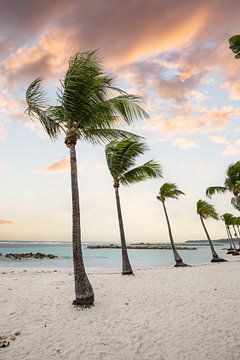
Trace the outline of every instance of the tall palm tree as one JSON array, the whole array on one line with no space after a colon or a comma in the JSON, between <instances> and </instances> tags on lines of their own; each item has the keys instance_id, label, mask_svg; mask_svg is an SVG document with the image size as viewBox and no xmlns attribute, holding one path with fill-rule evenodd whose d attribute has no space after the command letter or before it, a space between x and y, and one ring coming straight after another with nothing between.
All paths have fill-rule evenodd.
<instances>
[{"instance_id":1,"label":"tall palm tree","mask_svg":"<svg viewBox=\"0 0 240 360\"><path fill-rule=\"evenodd\" d=\"M230 165L227 170L227 176L224 182L224 186L212 186L207 188L206 193L207 197L211 198L213 194L220 193L225 193L229 191L234 195L232 199L231 200L232 205L238 210L240 210L240 160L235 163Z\"/></svg>"},{"instance_id":2,"label":"tall palm tree","mask_svg":"<svg viewBox=\"0 0 240 360\"><path fill-rule=\"evenodd\" d=\"M39 78L33 81L27 89L26 96L28 107L26 111L31 118L39 120L41 124L51 139L55 140L61 132L65 135L65 143L69 150L70 154L71 178L72 200L72 220L73 224L72 231L73 255L75 286L75 296L74 305L85 306L91 306L94 302L94 293L85 270L82 253L79 200L77 168L76 145L78 141L87 141L94 144L100 143L124 136L129 135L129 133L112 128L115 126L124 123L130 124L133 120L147 117L146 113L140 106L141 97L130 95L116 87L115 87L112 75L105 74L99 61L96 51L90 52L78 53L69 60L69 65L64 80L60 81L60 86L57 93L58 97L58 102L56 106L49 105L46 99L45 92L41 86L41 79Z\"/></svg>"},{"instance_id":3,"label":"tall palm tree","mask_svg":"<svg viewBox=\"0 0 240 360\"><path fill-rule=\"evenodd\" d=\"M197 212L200 217L201 222L208 240L212 255L212 259L211 262L218 262L227 261L224 259L220 258L215 250L204 222L204 219L211 218L218 220L220 218L219 217L216 211L212 205L203 200L198 200L197 205Z\"/></svg>"},{"instance_id":4,"label":"tall palm tree","mask_svg":"<svg viewBox=\"0 0 240 360\"><path fill-rule=\"evenodd\" d=\"M113 179L113 186L115 190L116 201L119 225L122 254L122 275L128 275L133 274L127 251L126 242L119 194L119 189L120 185L129 185L146 180L151 178L162 177L162 170L160 164L155 161L151 160L139 166L135 167L137 158L148 150L148 147L142 142L136 140L136 139L130 137L119 141L111 141L105 148L105 153L108 167Z\"/></svg>"},{"instance_id":5,"label":"tall palm tree","mask_svg":"<svg viewBox=\"0 0 240 360\"><path fill-rule=\"evenodd\" d=\"M231 231L230 226L232 226L233 231L236 238L236 241L239 242L238 237L236 230L235 225L237 225L238 220L237 220L238 218L229 213L226 213L222 215L223 220L224 220L227 231L229 237L230 243L232 243L234 248L227 253L231 253L233 255L239 255L239 252L237 251L237 247L233 236Z\"/></svg>"},{"instance_id":6,"label":"tall palm tree","mask_svg":"<svg viewBox=\"0 0 240 360\"><path fill-rule=\"evenodd\" d=\"M224 222L227 234L229 241L230 247L227 252L227 254L232 254L236 252L236 249L235 244L233 240L229 225L230 225L232 217L232 215L227 213L226 213L219 217L224 221Z\"/></svg>"},{"instance_id":7,"label":"tall palm tree","mask_svg":"<svg viewBox=\"0 0 240 360\"><path fill-rule=\"evenodd\" d=\"M176 248L173 237L171 229L171 227L168 215L165 203L166 200L170 198L174 199L178 199L180 195L185 195L182 191L178 189L175 183L164 183L160 188L157 198L162 203L167 223L170 241L173 252L174 257L176 264L175 262L175 267L185 266L189 266L188 265L184 263Z\"/></svg>"},{"instance_id":8,"label":"tall palm tree","mask_svg":"<svg viewBox=\"0 0 240 360\"><path fill-rule=\"evenodd\" d=\"M236 35L232 36L229 40L229 46L230 44L229 48L236 54L235 57L236 59L240 59L240 35Z\"/></svg>"}]
</instances>

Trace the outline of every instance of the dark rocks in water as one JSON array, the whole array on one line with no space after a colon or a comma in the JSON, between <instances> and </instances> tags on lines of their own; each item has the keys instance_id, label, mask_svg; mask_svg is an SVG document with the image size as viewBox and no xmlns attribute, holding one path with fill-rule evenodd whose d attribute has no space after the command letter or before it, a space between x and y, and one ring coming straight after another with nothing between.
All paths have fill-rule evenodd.
<instances>
[{"instance_id":1,"label":"dark rocks in water","mask_svg":"<svg viewBox=\"0 0 240 360\"><path fill-rule=\"evenodd\" d=\"M142 244L131 245L127 245L127 248L130 249L139 249L160 250L168 250L172 249L171 246L172 245L159 245L147 243L148 244L140 243ZM93 245L88 245L87 248L92 249L121 249L121 246L116 244L95 244ZM184 246L177 246L176 249L179 250L197 250L197 248L196 247Z\"/></svg>"},{"instance_id":2,"label":"dark rocks in water","mask_svg":"<svg viewBox=\"0 0 240 360\"><path fill-rule=\"evenodd\" d=\"M31 253L11 253L5 254L5 257L10 259L19 260L32 258L35 259L53 259L57 258L57 256L52 254L44 254L39 252L35 253L29 252Z\"/></svg>"}]
</instances>

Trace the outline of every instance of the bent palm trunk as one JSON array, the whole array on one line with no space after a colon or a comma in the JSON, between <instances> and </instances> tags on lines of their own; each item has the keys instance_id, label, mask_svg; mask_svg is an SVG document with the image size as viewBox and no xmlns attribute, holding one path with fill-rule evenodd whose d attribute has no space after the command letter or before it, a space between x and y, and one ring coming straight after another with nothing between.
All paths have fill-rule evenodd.
<instances>
[{"instance_id":1,"label":"bent palm trunk","mask_svg":"<svg viewBox=\"0 0 240 360\"><path fill-rule=\"evenodd\" d=\"M116 201L118 217L120 234L121 243L122 255L122 274L125 275L132 275L133 273L131 265L129 259L126 244L125 234L124 231L122 215L121 208L119 193L118 189L119 187L119 185L114 185L115 191Z\"/></svg>"},{"instance_id":2,"label":"bent palm trunk","mask_svg":"<svg viewBox=\"0 0 240 360\"><path fill-rule=\"evenodd\" d=\"M88 307L93 305L94 301L94 293L90 282L86 274L83 259L81 243L80 213L79 198L78 182L77 173L77 163L76 152L75 147L76 143L69 143L66 139L66 144L70 150L71 181L72 199L72 235L73 257L74 272L75 286L75 294L76 298L73 302L74 305L76 305Z\"/></svg>"},{"instance_id":3,"label":"bent palm trunk","mask_svg":"<svg viewBox=\"0 0 240 360\"><path fill-rule=\"evenodd\" d=\"M235 236L238 246L237 251L239 251L240 249L240 240L238 236L237 231L234 225L233 224L233 228L234 230Z\"/></svg>"},{"instance_id":4,"label":"bent palm trunk","mask_svg":"<svg viewBox=\"0 0 240 360\"><path fill-rule=\"evenodd\" d=\"M232 253L230 252L234 251L234 249L232 245L232 241L230 236L228 227L226 225L226 230L229 241L230 247L228 250L228 253Z\"/></svg>"},{"instance_id":5,"label":"bent palm trunk","mask_svg":"<svg viewBox=\"0 0 240 360\"><path fill-rule=\"evenodd\" d=\"M209 235L204 222L202 216L200 215L201 222L204 229L206 235L209 242L209 244L213 258L212 258L211 262L218 262L227 261L224 259L220 258L215 250Z\"/></svg>"},{"instance_id":6,"label":"bent palm trunk","mask_svg":"<svg viewBox=\"0 0 240 360\"><path fill-rule=\"evenodd\" d=\"M163 206L166 219L168 228L169 235L170 241L174 256L175 262L176 262L175 267L184 266L188 266L187 264L183 263L183 261L181 257L177 251L175 245L172 234L170 223L167 212L166 207L164 201L162 201Z\"/></svg>"},{"instance_id":7,"label":"bent palm trunk","mask_svg":"<svg viewBox=\"0 0 240 360\"><path fill-rule=\"evenodd\" d=\"M238 253L237 248L234 240L229 226L226 228L228 228L228 232L230 237L231 238L234 249L231 253L233 256L238 255L239 255L239 251Z\"/></svg>"}]
</instances>

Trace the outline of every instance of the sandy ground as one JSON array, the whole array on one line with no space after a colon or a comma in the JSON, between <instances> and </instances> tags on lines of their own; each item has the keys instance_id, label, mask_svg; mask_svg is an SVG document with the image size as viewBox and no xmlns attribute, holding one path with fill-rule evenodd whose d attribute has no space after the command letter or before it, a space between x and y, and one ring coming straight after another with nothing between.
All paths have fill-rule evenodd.
<instances>
[{"instance_id":1,"label":"sandy ground","mask_svg":"<svg viewBox=\"0 0 240 360\"><path fill-rule=\"evenodd\" d=\"M54 359L75 360L169 360L229 360L240 360L240 309L239 305L240 293L240 261L229 263L212 264L180 269L171 268L160 269L138 270L135 276L125 277L115 273L90 274L96 297L95 306L90 309L79 310L70 305L73 298L73 274L66 270L51 271L31 269L24 272L22 269L0 269L0 336L8 335L20 332L7 348L0 349L0 360L50 360Z\"/></svg>"}]
</instances>

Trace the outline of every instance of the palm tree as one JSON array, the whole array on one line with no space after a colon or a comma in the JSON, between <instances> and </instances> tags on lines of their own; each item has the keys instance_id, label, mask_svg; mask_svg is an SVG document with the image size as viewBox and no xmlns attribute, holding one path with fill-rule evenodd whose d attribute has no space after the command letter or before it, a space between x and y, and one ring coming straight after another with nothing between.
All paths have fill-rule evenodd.
<instances>
[{"instance_id":1,"label":"palm tree","mask_svg":"<svg viewBox=\"0 0 240 360\"><path fill-rule=\"evenodd\" d=\"M240 57L240 35L236 35L232 36L229 40L229 44L230 44L229 48L236 54L235 57L237 59L239 59Z\"/></svg>"},{"instance_id":2,"label":"palm tree","mask_svg":"<svg viewBox=\"0 0 240 360\"><path fill-rule=\"evenodd\" d=\"M75 299L72 304L86 307L94 304L94 293L85 270L82 253L81 238L80 215L77 168L76 145L78 141L87 141L94 144L112 140L113 138L129 135L129 133L112 128L115 126L124 123L130 124L135 119L148 117L146 113L139 105L141 98L134 95L130 95L114 86L113 78L111 75L105 74L99 62L96 51L90 52L78 53L69 60L69 65L64 80L60 81L60 86L57 93L58 97L58 104L53 106L47 104L45 91L41 87L41 79L39 78L33 81L27 89L26 96L28 107L26 111L31 118L39 120L41 124L51 139L55 140L61 132L65 135L65 143L69 150L70 154L72 200L72 220L73 224L72 231L73 256L75 287Z\"/></svg>"},{"instance_id":3,"label":"palm tree","mask_svg":"<svg viewBox=\"0 0 240 360\"><path fill-rule=\"evenodd\" d=\"M173 238L172 234L171 227L167 211L165 203L166 199L170 198L174 199L178 199L180 195L185 195L182 191L178 189L175 183L164 183L160 188L159 193L157 197L158 200L162 202L163 207L167 223L170 241L172 248L175 261L176 262L175 267L185 266L189 266L188 265L184 263L181 257L177 251Z\"/></svg>"},{"instance_id":4,"label":"palm tree","mask_svg":"<svg viewBox=\"0 0 240 360\"><path fill-rule=\"evenodd\" d=\"M161 166L155 161L151 160L139 166L135 167L136 161L139 156L144 154L146 150L148 150L147 146L142 142L136 140L136 139L130 137L122 140L110 142L105 148L106 159L109 170L113 178L113 186L115 190L116 201L119 225L121 243L122 253L122 275L128 275L133 274L132 268L128 257L122 214L119 193L119 189L120 185L129 185L146 180L151 178L162 177L162 173Z\"/></svg>"},{"instance_id":5,"label":"palm tree","mask_svg":"<svg viewBox=\"0 0 240 360\"><path fill-rule=\"evenodd\" d=\"M206 193L207 197L211 198L213 194L220 193L225 193L229 191L233 193L234 196L231 200L232 205L237 209L240 210L240 160L235 163L230 165L227 170L227 176L224 182L224 186L212 186L207 188Z\"/></svg>"},{"instance_id":6,"label":"palm tree","mask_svg":"<svg viewBox=\"0 0 240 360\"><path fill-rule=\"evenodd\" d=\"M204 222L203 219L212 218L217 220L220 218L219 217L216 211L212 205L203 200L198 200L197 205L197 212L200 217L201 222L208 240L209 241L209 245L213 256L211 262L218 262L227 261L224 259L220 258L215 250Z\"/></svg>"},{"instance_id":7,"label":"palm tree","mask_svg":"<svg viewBox=\"0 0 240 360\"><path fill-rule=\"evenodd\" d=\"M229 213L226 213L222 215L223 220L224 220L227 231L229 237L230 243L234 244L233 245L233 249L229 249L231 250L227 252L230 253L233 255L239 255L239 253L237 250L237 249L234 238L231 231L230 226L232 226L236 240L239 242L235 226L238 222L238 218Z\"/></svg>"},{"instance_id":8,"label":"palm tree","mask_svg":"<svg viewBox=\"0 0 240 360\"><path fill-rule=\"evenodd\" d=\"M234 243L231 232L229 226L231 222L232 215L230 214L226 213L219 217L224 221L227 234L229 241L230 247L227 252L227 254L232 254L236 252L235 244Z\"/></svg>"}]
</instances>

